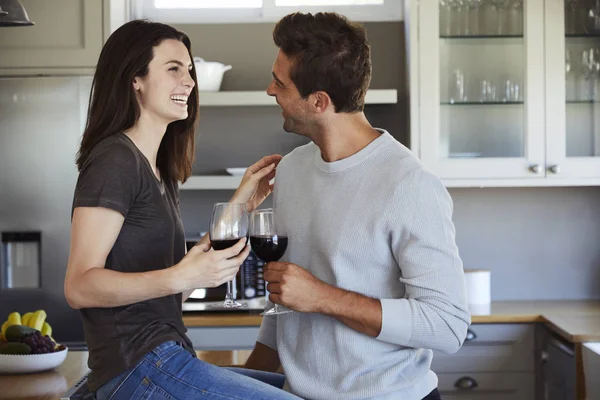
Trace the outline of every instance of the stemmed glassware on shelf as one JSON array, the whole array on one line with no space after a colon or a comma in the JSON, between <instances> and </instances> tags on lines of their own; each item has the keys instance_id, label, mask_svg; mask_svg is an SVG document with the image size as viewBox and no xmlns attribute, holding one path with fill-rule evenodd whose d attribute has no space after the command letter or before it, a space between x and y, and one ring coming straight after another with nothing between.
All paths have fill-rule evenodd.
<instances>
[{"instance_id":1,"label":"stemmed glassware on shelf","mask_svg":"<svg viewBox=\"0 0 600 400\"><path fill-rule=\"evenodd\" d=\"M513 0L508 7L509 9L509 19L510 23L509 24L510 34L517 35L523 35L523 0Z\"/></svg>"},{"instance_id":2,"label":"stemmed glassware on shelf","mask_svg":"<svg viewBox=\"0 0 600 400\"><path fill-rule=\"evenodd\" d=\"M596 48L590 48L589 50L585 50L582 52L581 63L581 69L583 81L582 82L582 93L588 92L586 96L580 96L584 99L590 101L595 101L597 98L597 82L598 74L600 71L600 50Z\"/></svg>"},{"instance_id":3,"label":"stemmed glassware on shelf","mask_svg":"<svg viewBox=\"0 0 600 400\"><path fill-rule=\"evenodd\" d=\"M483 3L483 0L463 0L465 8L464 29L464 35L476 35L480 34L479 23L479 9ZM475 24L471 24L472 21Z\"/></svg>"},{"instance_id":4,"label":"stemmed glassware on shelf","mask_svg":"<svg viewBox=\"0 0 600 400\"><path fill-rule=\"evenodd\" d=\"M509 0L490 0L494 8L496 16L496 25L497 31L495 32L499 35L505 35L505 21L504 14L506 13L506 9L509 3Z\"/></svg>"},{"instance_id":5,"label":"stemmed glassware on shelf","mask_svg":"<svg viewBox=\"0 0 600 400\"><path fill-rule=\"evenodd\" d=\"M569 7L569 26L566 28L567 34L573 34L577 33L577 26L580 21L578 17L580 12L579 5L579 0L565 0Z\"/></svg>"}]
</instances>

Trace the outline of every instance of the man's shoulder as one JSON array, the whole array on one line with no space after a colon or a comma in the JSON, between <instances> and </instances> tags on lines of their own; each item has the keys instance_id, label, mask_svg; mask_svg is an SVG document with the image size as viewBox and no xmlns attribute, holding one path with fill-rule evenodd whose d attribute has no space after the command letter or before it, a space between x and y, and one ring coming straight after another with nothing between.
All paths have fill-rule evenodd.
<instances>
[{"instance_id":1,"label":"man's shoulder","mask_svg":"<svg viewBox=\"0 0 600 400\"><path fill-rule=\"evenodd\" d=\"M434 185L438 185L442 184L440 178L431 171L428 168L409 148L394 138L384 148L381 155L377 159L377 170L382 171L386 171L384 179L389 183L391 187L403 186L405 188L418 186L421 184Z\"/></svg>"},{"instance_id":2,"label":"man's shoulder","mask_svg":"<svg viewBox=\"0 0 600 400\"><path fill-rule=\"evenodd\" d=\"M286 168L289 167L295 167L299 165L304 163L311 162L313 156L316 150L316 145L312 141L304 145L297 147L283 157L278 167L278 169L282 167Z\"/></svg>"}]
</instances>

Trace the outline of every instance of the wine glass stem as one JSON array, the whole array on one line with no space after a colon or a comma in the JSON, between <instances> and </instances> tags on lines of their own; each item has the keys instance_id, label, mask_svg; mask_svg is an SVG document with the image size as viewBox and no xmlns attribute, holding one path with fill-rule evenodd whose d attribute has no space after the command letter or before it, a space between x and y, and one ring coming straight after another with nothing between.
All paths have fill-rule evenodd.
<instances>
[{"instance_id":1,"label":"wine glass stem","mask_svg":"<svg viewBox=\"0 0 600 400\"><path fill-rule=\"evenodd\" d=\"M233 300L232 285L232 281L228 281L227 284L226 300Z\"/></svg>"}]
</instances>

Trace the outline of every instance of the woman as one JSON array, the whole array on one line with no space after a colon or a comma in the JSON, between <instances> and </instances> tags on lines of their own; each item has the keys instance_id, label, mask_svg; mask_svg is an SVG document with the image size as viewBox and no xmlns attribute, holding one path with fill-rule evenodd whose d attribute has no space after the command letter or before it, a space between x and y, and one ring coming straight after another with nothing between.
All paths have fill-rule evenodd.
<instances>
[{"instance_id":1,"label":"woman","mask_svg":"<svg viewBox=\"0 0 600 400\"><path fill-rule=\"evenodd\" d=\"M91 372L87 384L98 400L140 398L195 399L292 399L296 397L259 381L200 361L196 357L182 321L181 304L195 288L217 286L233 278L249 251L243 239L230 249L213 251L206 236L186 254L183 227L180 216L178 182L184 182L190 176L194 149L194 132L198 116L198 94L190 41L186 35L167 25L143 21L132 21L122 26L111 35L101 52L94 78L88 118L77 161L80 172L74 196L70 253L65 282L65 296L71 307L81 310ZM250 166L231 201L245 203L249 210L255 209L272 191L270 183L281 156L269 156Z\"/></svg>"}]
</instances>

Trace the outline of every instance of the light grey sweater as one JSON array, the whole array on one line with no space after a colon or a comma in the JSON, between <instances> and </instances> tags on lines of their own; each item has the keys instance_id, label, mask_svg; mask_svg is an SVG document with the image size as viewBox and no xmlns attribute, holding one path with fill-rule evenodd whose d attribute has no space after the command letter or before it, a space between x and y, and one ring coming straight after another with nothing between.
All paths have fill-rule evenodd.
<instances>
[{"instance_id":1,"label":"light grey sweater","mask_svg":"<svg viewBox=\"0 0 600 400\"><path fill-rule=\"evenodd\" d=\"M328 284L380 300L383 312L382 328L378 338L365 335L326 315L296 312L263 318L258 341L278 351L286 376L286 390L306 399L386 399L420 400L437 386L437 377L430 369L433 349L448 353L456 352L463 343L470 320L466 299L462 264L455 241L451 198L440 180L426 170L410 151L383 130L381 136L353 156L331 163L324 162L318 147L313 142L298 148L285 157L278 166L274 198L278 222L288 230L289 246L282 260L300 265Z\"/></svg>"}]
</instances>

